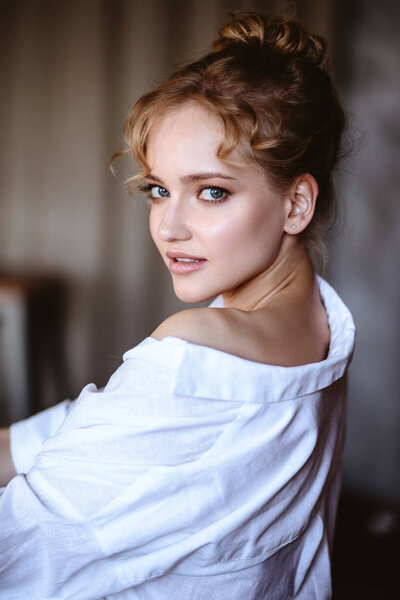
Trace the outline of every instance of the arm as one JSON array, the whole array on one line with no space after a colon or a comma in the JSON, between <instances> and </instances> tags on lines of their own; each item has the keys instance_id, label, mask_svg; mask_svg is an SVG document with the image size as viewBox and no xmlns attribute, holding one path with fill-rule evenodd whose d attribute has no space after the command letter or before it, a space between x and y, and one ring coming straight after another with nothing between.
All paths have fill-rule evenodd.
<instances>
[{"instance_id":1,"label":"arm","mask_svg":"<svg viewBox=\"0 0 400 600\"><path fill-rule=\"evenodd\" d=\"M0 428L0 487L6 486L12 478L20 472L27 472L32 464L41 447L41 443L50 436L53 435L65 418L72 403L68 399L29 418L14 424L9 428Z\"/></svg>"},{"instance_id":2,"label":"arm","mask_svg":"<svg viewBox=\"0 0 400 600\"><path fill-rule=\"evenodd\" d=\"M10 480L16 475L16 471L12 460L10 448L10 434L8 428L2 428L0 431L0 487L7 485Z\"/></svg>"},{"instance_id":3,"label":"arm","mask_svg":"<svg viewBox=\"0 0 400 600\"><path fill-rule=\"evenodd\" d=\"M125 354L125 362L112 377L101 395L93 386L87 386L57 432L44 442L40 456L26 477L15 477L0 497L0 560L1 600L25 600L27 591L34 598L73 597L77 600L91 600L118 593L175 570L181 574L204 575L212 564L213 573L225 573L229 561L229 570L238 570L264 560L298 537L304 531L321 496L330 462L329 451L339 430L336 416L342 414L340 402L319 402L319 397L280 402L248 402L258 386L264 365L253 365L199 346L182 344L182 340L170 339L160 343L149 340ZM319 421L324 424L318 436Z\"/></svg>"},{"instance_id":4,"label":"arm","mask_svg":"<svg viewBox=\"0 0 400 600\"><path fill-rule=\"evenodd\" d=\"M149 578L160 560L160 574L191 550L177 548L170 558L169 546L188 536L179 529L190 527L197 511L210 514L209 508L191 506L191 485L186 485L187 468L215 443L226 426L236 416L236 403L212 402L212 406L198 406L198 399L174 397L168 391L173 385L181 356L181 344L174 342L161 345L147 342L134 352L111 379L104 393L96 393L94 386L87 386L57 432L43 443L41 452L26 477L15 477L0 496L0 578L1 582L0 599L24 600L29 589L29 597L42 598L54 596L91 600L124 590L141 581ZM169 506L161 513L157 508L158 501ZM177 493L184 496L175 507L175 485ZM172 523L166 516L170 510L174 513ZM185 523L175 522L183 516ZM190 477L198 479L197 471ZM124 570L120 567L123 555Z\"/></svg>"},{"instance_id":5,"label":"arm","mask_svg":"<svg viewBox=\"0 0 400 600\"><path fill-rule=\"evenodd\" d=\"M0 487L6 486L13 477L19 473L27 473L31 467L37 455L41 450L41 446L43 441L54 435L58 428L64 420L73 404L70 400L66 400L56 405L28 418L13 424L8 428L0 428Z\"/></svg>"}]
</instances>

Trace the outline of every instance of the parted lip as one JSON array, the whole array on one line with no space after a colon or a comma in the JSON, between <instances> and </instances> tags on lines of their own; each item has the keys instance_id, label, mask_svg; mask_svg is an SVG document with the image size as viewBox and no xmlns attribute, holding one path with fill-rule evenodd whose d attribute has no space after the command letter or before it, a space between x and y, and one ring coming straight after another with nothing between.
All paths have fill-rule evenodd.
<instances>
[{"instance_id":1,"label":"parted lip","mask_svg":"<svg viewBox=\"0 0 400 600\"><path fill-rule=\"evenodd\" d=\"M172 251L166 251L166 256L171 259L184 258L196 260L205 260L204 258L188 254L184 252Z\"/></svg>"}]
</instances>

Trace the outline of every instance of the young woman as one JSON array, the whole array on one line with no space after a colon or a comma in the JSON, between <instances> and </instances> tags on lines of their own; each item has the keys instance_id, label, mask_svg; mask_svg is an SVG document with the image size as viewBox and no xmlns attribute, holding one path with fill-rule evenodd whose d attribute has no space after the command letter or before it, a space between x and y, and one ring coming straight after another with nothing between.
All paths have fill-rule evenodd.
<instances>
[{"instance_id":1,"label":"young woman","mask_svg":"<svg viewBox=\"0 0 400 600\"><path fill-rule=\"evenodd\" d=\"M254 13L238 17L223 28L210 53L176 72L168 81L136 102L126 124L127 143L143 171L133 178L151 198L150 231L170 272L177 297L189 303L217 298L208 308L189 309L169 317L144 341L124 355L124 361L101 393L90 383L74 403L64 403L11 427L11 456L4 460L5 479L17 472L0 496L0 598L97 600L101 598L243 600L330 599L330 555L339 485L345 411L345 377L354 345L354 325L350 314L331 287L314 273L310 254L323 249L323 229L332 210L331 180L345 118L324 65L325 41L309 34L296 22L284 19L267 20ZM4 456L8 451L8 432L4 432Z\"/></svg>"}]
</instances>

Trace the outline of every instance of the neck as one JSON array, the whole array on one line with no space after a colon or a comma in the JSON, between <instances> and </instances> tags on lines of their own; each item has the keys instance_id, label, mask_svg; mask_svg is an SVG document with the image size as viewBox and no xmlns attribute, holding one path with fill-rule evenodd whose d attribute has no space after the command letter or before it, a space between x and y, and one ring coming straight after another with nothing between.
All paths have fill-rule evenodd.
<instances>
[{"instance_id":1,"label":"neck","mask_svg":"<svg viewBox=\"0 0 400 600\"><path fill-rule=\"evenodd\" d=\"M263 271L233 290L223 293L224 306L245 311L250 311L262 308L283 293L291 292L312 284L314 280L314 274L308 254L303 242L298 236L291 236L284 234L278 254L271 265Z\"/></svg>"}]
</instances>

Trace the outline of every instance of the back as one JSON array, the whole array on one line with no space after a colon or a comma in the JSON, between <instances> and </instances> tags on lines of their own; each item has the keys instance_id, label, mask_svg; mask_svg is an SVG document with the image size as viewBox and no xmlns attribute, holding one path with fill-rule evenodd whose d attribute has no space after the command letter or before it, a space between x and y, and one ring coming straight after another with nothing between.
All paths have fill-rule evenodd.
<instances>
[{"instance_id":1,"label":"back","mask_svg":"<svg viewBox=\"0 0 400 600\"><path fill-rule=\"evenodd\" d=\"M1 496L1 515L5 528L0 534L3 552L1 577L9 595L22 600L26 591L16 573L26 570L26 560L14 550L30 543L31 588L39 599L50 593L84 600L101 597L126 598L153 597L159 600L225 599L278 600L296 598L322 600L330 598L329 544L331 540L339 485L345 409L345 375L354 344L354 326L350 315L333 290L320 279L321 294L327 309L332 337L328 358L319 363L293 367L270 366L250 361L210 348L171 337L158 341L150 337L124 355L124 362L101 393L89 385L56 433L45 442L26 479L17 476ZM26 443L24 423L13 429L14 447ZM28 514L6 512L10 504L29 508ZM49 573L63 572L63 578L48 580ZM42 531L40 524L51 520L53 526ZM39 534L26 536L26 528ZM61 548L57 540L66 540ZM43 561L44 551L50 563Z\"/></svg>"},{"instance_id":2,"label":"back","mask_svg":"<svg viewBox=\"0 0 400 600\"><path fill-rule=\"evenodd\" d=\"M208 308L190 309L176 314L164 321L151 335L156 339L161 340L165 337L177 337L193 343L210 347L256 362L273 365L288 366L297 366L321 361L327 356L330 340L330 330L327 315L320 296L318 285L313 274L310 273L310 280L297 285L296 282L286 290L281 291L261 308L250 310L242 310L225 306L221 295L218 305L224 310L217 310L214 302Z\"/></svg>"}]
</instances>

